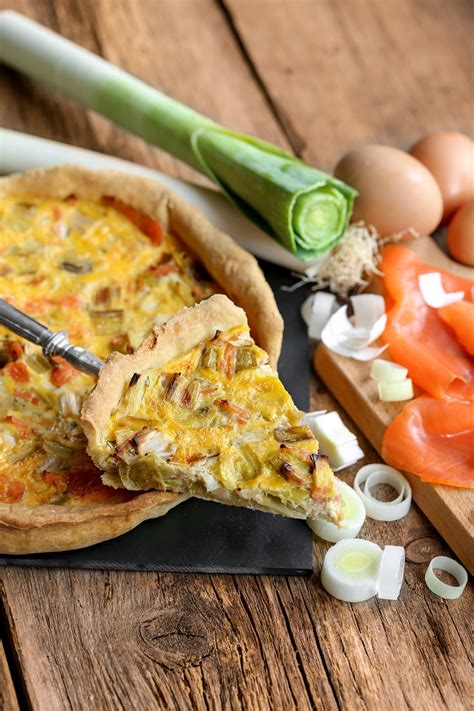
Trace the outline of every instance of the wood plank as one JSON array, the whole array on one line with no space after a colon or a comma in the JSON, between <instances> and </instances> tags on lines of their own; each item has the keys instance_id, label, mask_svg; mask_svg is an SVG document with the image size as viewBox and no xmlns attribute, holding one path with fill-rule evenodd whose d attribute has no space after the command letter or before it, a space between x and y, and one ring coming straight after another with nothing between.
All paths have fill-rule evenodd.
<instances>
[{"instance_id":1,"label":"wood plank","mask_svg":"<svg viewBox=\"0 0 474 711\"><path fill-rule=\"evenodd\" d=\"M382 442L385 431L394 418L401 412L405 403L385 403L379 400L374 385L369 376L371 364L359 362L334 354L321 344L317 349L315 355L315 366L318 373L343 407L358 424L377 451L381 452ZM434 486L424 482L418 477L407 473L413 492L414 499L429 519L472 573L474 572L474 550L472 544L474 532L474 491L441 486ZM439 249L430 237L408 244L423 260L437 268L447 270L467 278L473 278L474 270L465 267L451 260Z\"/></svg>"},{"instance_id":2,"label":"wood plank","mask_svg":"<svg viewBox=\"0 0 474 711\"><path fill-rule=\"evenodd\" d=\"M19 711L19 706L10 671L2 640L0 637L0 708L3 711Z\"/></svg>"},{"instance_id":3,"label":"wood plank","mask_svg":"<svg viewBox=\"0 0 474 711\"><path fill-rule=\"evenodd\" d=\"M73 708L87 708L91 702L107 709L132 707L267 709L313 708L378 709L383 698L393 700L386 708L461 708L469 685L469 661L456 625L468 616L471 593L450 605L430 599L422 580L429 555L442 549L423 524L419 512L412 509L409 526L373 525L363 533L379 543L403 542L420 562L420 548L415 544L423 534L422 562L408 563L402 595L398 602L372 600L354 607L337 602L323 591L316 576L307 580L221 576L161 575L146 573L5 570L4 575L10 625L19 643L26 687L32 708L63 709L66 702ZM320 567L324 546L316 547L316 567Z\"/></svg>"},{"instance_id":4,"label":"wood plank","mask_svg":"<svg viewBox=\"0 0 474 711\"><path fill-rule=\"evenodd\" d=\"M292 0L288 2L260 0L223 0L257 75L266 89L269 99L282 122L296 152L322 169L331 170L339 157L352 148L367 143L384 143L404 148L412 145L419 136L431 130L448 128L474 134L474 106L472 88L472 66L470 52L474 6L470 0L451 0L448 10L445 0Z\"/></svg>"},{"instance_id":5,"label":"wood plank","mask_svg":"<svg viewBox=\"0 0 474 711\"><path fill-rule=\"evenodd\" d=\"M268 108L246 65L219 9L211 0L179 0L178 4L163 0L114 0L112 13L109 0L70 0L37 3L32 0L15 0L15 9L79 44L111 61L151 84L234 129L257 134L284 147L288 147L284 132ZM33 81L6 68L0 68L0 122L3 126L114 155L146 165L195 182L208 183L204 177L155 147L115 126L109 121ZM0 9L12 8L10 0L0 0Z\"/></svg>"}]
</instances>

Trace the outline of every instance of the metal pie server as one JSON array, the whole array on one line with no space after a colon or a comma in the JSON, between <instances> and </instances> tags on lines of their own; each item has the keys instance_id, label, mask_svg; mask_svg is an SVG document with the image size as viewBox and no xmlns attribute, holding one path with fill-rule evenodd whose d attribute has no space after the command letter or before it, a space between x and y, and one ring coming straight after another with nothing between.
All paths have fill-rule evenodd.
<instances>
[{"instance_id":1,"label":"metal pie server","mask_svg":"<svg viewBox=\"0 0 474 711\"><path fill-rule=\"evenodd\" d=\"M18 335L35 344L41 346L44 354L48 358L55 356L61 356L80 371L93 375L97 375L105 363L84 348L73 345L69 341L66 331L54 332L4 300L0 298L0 324L4 326Z\"/></svg>"}]
</instances>

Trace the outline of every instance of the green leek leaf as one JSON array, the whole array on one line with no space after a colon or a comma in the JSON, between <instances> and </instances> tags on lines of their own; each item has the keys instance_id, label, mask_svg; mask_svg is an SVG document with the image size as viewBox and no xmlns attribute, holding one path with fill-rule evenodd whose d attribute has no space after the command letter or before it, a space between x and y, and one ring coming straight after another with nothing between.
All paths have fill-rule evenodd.
<instances>
[{"instance_id":1,"label":"green leek leaf","mask_svg":"<svg viewBox=\"0 0 474 711\"><path fill-rule=\"evenodd\" d=\"M349 222L356 191L335 178L308 165L275 146L259 139L227 130L204 116L158 91L86 50L13 11L0 12L0 60L64 93L105 116L209 176L234 203L250 218L293 253L305 260L316 257L328 251L342 236Z\"/></svg>"}]
</instances>

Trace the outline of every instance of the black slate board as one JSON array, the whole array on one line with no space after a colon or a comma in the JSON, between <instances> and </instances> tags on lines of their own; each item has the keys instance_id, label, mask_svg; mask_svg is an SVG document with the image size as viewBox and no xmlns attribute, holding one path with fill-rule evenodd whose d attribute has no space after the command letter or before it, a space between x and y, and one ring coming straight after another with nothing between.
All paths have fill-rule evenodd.
<instances>
[{"instance_id":1,"label":"black slate board","mask_svg":"<svg viewBox=\"0 0 474 711\"><path fill-rule=\"evenodd\" d=\"M59 553L22 556L0 556L0 565L67 568L103 569L243 574L303 575L312 573L312 542L311 531L303 521L193 499L181 504L162 518L148 521L121 537L82 550ZM281 312L285 321L285 334L282 354L279 363L280 377L299 408L308 409L310 369L306 333L299 312L301 303L305 296L304 289L289 293L281 290L281 285L290 285L294 280L286 270L262 261L261 266L274 291Z\"/></svg>"},{"instance_id":2,"label":"black slate board","mask_svg":"<svg viewBox=\"0 0 474 711\"><path fill-rule=\"evenodd\" d=\"M270 514L221 505L191 498L160 519L151 520L141 524L134 530L120 537L82 550L59 553L30 555L21 557L7 556L0 558L0 564L42 567L133 570L150 570L166 572L187 572L241 574L303 575L311 572L311 538L308 526L302 521L274 516Z\"/></svg>"}]
</instances>

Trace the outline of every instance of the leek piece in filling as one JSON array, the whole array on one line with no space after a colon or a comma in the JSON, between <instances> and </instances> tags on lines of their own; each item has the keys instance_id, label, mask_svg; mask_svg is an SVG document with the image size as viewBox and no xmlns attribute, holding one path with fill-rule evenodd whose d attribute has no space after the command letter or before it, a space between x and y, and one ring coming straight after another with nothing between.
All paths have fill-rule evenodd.
<instances>
[{"instance_id":1,"label":"leek piece in filling","mask_svg":"<svg viewBox=\"0 0 474 711\"><path fill-rule=\"evenodd\" d=\"M0 13L0 60L60 91L102 114L209 176L244 213L291 252L304 260L316 257L328 251L343 235L348 224L356 191L338 180L306 164L278 148L259 139L229 131L202 115L156 90L86 50L12 11Z\"/></svg>"}]
</instances>

